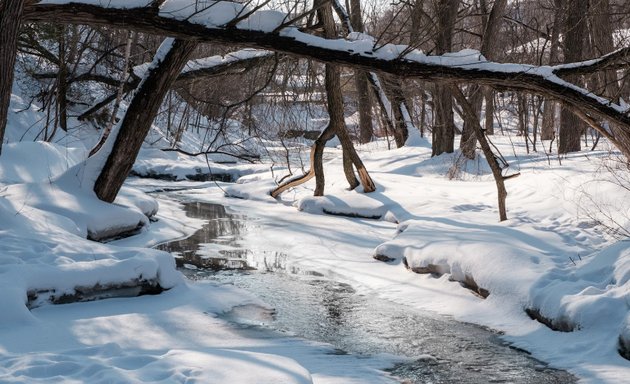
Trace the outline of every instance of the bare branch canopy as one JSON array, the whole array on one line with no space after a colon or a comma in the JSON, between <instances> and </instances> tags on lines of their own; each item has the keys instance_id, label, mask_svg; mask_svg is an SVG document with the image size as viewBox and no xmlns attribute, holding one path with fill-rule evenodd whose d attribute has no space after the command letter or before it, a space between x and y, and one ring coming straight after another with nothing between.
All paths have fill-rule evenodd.
<instances>
[{"instance_id":1,"label":"bare branch canopy","mask_svg":"<svg viewBox=\"0 0 630 384\"><path fill-rule=\"evenodd\" d=\"M147 1L146 6L137 8L115 8L111 6L80 3L65 3L61 1L56 4L42 3L28 3L24 11L24 21L55 22L112 26L174 37L179 39L236 44L279 52L329 63L334 63L387 73L406 78L414 78L439 82L472 82L497 88L527 91L541 94L558 99L573 109L578 109L588 118L594 121L609 120L622 127L624 134L630 137L630 119L627 108L595 95L582 88L563 80L558 72L578 72L589 67L588 63L558 67L495 63L487 60L477 52L473 50L439 56L429 56L405 46L395 45L375 46L369 38L352 41L340 39L330 40L307 34L292 26L277 28L287 22L289 16L273 11L258 11L236 24L229 23L243 12L238 4L229 3L233 10L232 16L226 11L228 2L211 3L208 9L187 15L156 6L155 2ZM603 131L626 156L630 158L630 151L619 145L619 140ZM604 61L607 66L612 58L627 57L626 51L609 55ZM596 126L597 130L604 131L602 127ZM222 3L223 8L214 7Z\"/></svg>"}]
</instances>

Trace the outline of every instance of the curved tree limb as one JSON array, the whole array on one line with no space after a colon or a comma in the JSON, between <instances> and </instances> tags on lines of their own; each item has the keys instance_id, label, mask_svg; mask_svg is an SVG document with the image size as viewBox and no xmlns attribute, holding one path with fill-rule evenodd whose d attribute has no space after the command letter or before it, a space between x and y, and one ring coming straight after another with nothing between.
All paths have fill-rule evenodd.
<instances>
[{"instance_id":1,"label":"curved tree limb","mask_svg":"<svg viewBox=\"0 0 630 384\"><path fill-rule=\"evenodd\" d=\"M67 4L42 4L26 5L23 18L28 21L54 21L68 23L106 25L164 35L190 40L241 44L331 63L335 63L393 74L399 76L438 82L475 82L497 88L532 92L557 99L597 120L606 119L620 126L625 135L630 136L630 117L622 107L563 80L555 73L553 67L494 63L481 59L471 58L467 61L457 61L443 57L432 57L413 51L402 57L391 57L386 50L370 48L361 42L323 39L301 32L297 28L287 27L275 33L241 27L226 29L219 26L210 26L174 18L166 13L162 14L150 7L127 9L108 8L90 4L71 3ZM630 147L620 147L620 151L630 159Z\"/></svg>"}]
</instances>

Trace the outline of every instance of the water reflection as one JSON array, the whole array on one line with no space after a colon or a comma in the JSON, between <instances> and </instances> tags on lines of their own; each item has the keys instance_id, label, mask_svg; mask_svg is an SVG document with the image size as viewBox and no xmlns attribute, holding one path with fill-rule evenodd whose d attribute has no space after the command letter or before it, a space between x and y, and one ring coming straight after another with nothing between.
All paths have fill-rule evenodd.
<instances>
[{"instance_id":1,"label":"water reflection","mask_svg":"<svg viewBox=\"0 0 630 384\"><path fill-rule=\"evenodd\" d=\"M216 270L227 269L251 269L247 262L248 250L236 248L240 239L240 234L245 230L247 223L242 215L228 213L223 205L218 204L195 202L183 203L186 214L190 217L205 219L209 221L199 230L189 237L181 240L174 241L159 245L155 248L173 253L176 257L177 267L189 266L200 268Z\"/></svg>"},{"instance_id":2,"label":"water reflection","mask_svg":"<svg viewBox=\"0 0 630 384\"><path fill-rule=\"evenodd\" d=\"M333 345L332 354L370 354L387 353L410 357L412 361L397 365L389 371L409 383L477 383L502 382L532 384L545 383L573 383L576 379L566 372L552 369L502 341L497 334L478 326L461 323L425 313L377 298L358 295L350 285L325 279L316 274L265 273L269 271L286 271L287 254L274 251L258 251L254 253L240 246L241 235L251 226L252 219L241 215L228 213L222 205L195 202L184 204L188 216L206 219L208 223L191 237L159 246L160 249L176 253L180 259L178 265L188 267L180 269L191 279L213 280L219 284L233 284L255 294L274 310L249 305L237 307L223 316L228 320L242 325L250 337L270 337L269 333L291 334Z\"/></svg>"},{"instance_id":3,"label":"water reflection","mask_svg":"<svg viewBox=\"0 0 630 384\"><path fill-rule=\"evenodd\" d=\"M443 317L422 312L375 297L358 295L349 285L308 275L292 275L284 273L263 273L254 271L248 273L228 272L210 273L199 270L195 278L213 280L218 283L233 284L256 294L273 309L273 316L265 318L265 313L250 315L227 313L224 318L245 326L249 333L256 324L260 332L278 331L282 334L288 334L333 344L332 354L348 353L370 355L386 353L410 357L410 361L397 365L389 370L391 374L402 379L406 383L482 383L560 384L575 382L575 378L567 372L553 369L523 352L512 348L495 333L476 325L457 322Z\"/></svg>"}]
</instances>

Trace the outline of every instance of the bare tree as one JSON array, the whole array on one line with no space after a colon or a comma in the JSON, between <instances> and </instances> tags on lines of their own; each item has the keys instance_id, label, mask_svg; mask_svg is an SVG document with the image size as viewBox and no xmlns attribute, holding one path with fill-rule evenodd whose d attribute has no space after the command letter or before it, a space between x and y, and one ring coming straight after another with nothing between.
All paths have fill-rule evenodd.
<instances>
[{"instance_id":1,"label":"bare tree","mask_svg":"<svg viewBox=\"0 0 630 384\"><path fill-rule=\"evenodd\" d=\"M13 70L17 53L17 47L18 33L23 14L25 0L1 0L0 3L0 98L0 155L1 153L7 121L9 104L10 103L14 72Z\"/></svg>"},{"instance_id":2,"label":"bare tree","mask_svg":"<svg viewBox=\"0 0 630 384\"><path fill-rule=\"evenodd\" d=\"M417 79L441 82L474 82L494 87L530 92L556 98L572 109L575 113L618 147L627 158L630 153L630 149L619 136L630 137L630 119L622 106L612 103L564 80L570 76L596 72L628 57L630 50L623 49L587 62L548 68L523 65L515 71L513 66L471 59L465 66L444 63L415 54L385 59L378 47L358 53L354 51L351 43L337 40L334 45L293 28L285 31L287 24L279 25L274 31L266 32L255 29L240 28L236 30L223 26L212 26L193 24L160 13L153 7L129 9L106 8L98 5L77 3L43 4L38 3L25 8L25 18L32 21L50 20L53 16L60 21L124 27L146 32L175 36L194 41L205 41L244 44L336 64L341 64ZM619 135L613 135L599 124L599 120L607 120L619 125ZM121 168L118 172L124 180L125 168ZM127 157L133 161L135 154L129 153ZM146 113L142 119L149 120Z\"/></svg>"},{"instance_id":3,"label":"bare tree","mask_svg":"<svg viewBox=\"0 0 630 384\"><path fill-rule=\"evenodd\" d=\"M549 64L554 65L558 63L558 58L560 42L560 33L562 21L562 0L554 0L554 15L549 52ZM550 99L545 99L543 110L543 118L541 130L541 140L551 140L555 138L555 123L556 107L557 103Z\"/></svg>"},{"instance_id":4,"label":"bare tree","mask_svg":"<svg viewBox=\"0 0 630 384\"><path fill-rule=\"evenodd\" d=\"M469 100L472 107L476 114L475 122L467 118L464 121L460 145L462 153L466 158L473 159L475 155L476 139L475 130L479 122L479 114L481 110L484 95L483 88L476 84L469 86ZM480 53L485 56L488 60L496 60L497 52L498 40L497 36L501 25L508 0L496 0L493 5L488 18L482 38ZM492 111L486 108L486 118L492 117ZM487 98L486 103L489 103Z\"/></svg>"},{"instance_id":5,"label":"bare tree","mask_svg":"<svg viewBox=\"0 0 630 384\"><path fill-rule=\"evenodd\" d=\"M355 83L358 101L359 123L359 142L366 143L371 141L373 136L373 126L371 110L372 110L372 103L370 95L368 73L363 70L355 70ZM355 32L364 33L364 27L362 17L360 0L350 0L350 20Z\"/></svg>"},{"instance_id":6,"label":"bare tree","mask_svg":"<svg viewBox=\"0 0 630 384\"><path fill-rule=\"evenodd\" d=\"M454 148L455 127L453 109L453 100L450 88L438 85L436 85L433 97L434 101L435 119L432 132L432 156L453 152ZM435 44L436 46L436 54L441 55L451 51L453 32L457 16L460 0L438 0L435 11L437 20L437 35Z\"/></svg>"},{"instance_id":7,"label":"bare tree","mask_svg":"<svg viewBox=\"0 0 630 384\"><path fill-rule=\"evenodd\" d=\"M564 63L570 63L581 60L585 46L587 27L588 0L576 0L572 1L566 1L567 15L567 19L565 24L564 55ZM585 124L569 109L564 106L561 111L560 130L559 135L558 152L562 154L572 152L580 151L581 147L581 135L585 128ZM580 79L575 76L570 76L569 79L574 83Z\"/></svg>"},{"instance_id":8,"label":"bare tree","mask_svg":"<svg viewBox=\"0 0 630 384\"><path fill-rule=\"evenodd\" d=\"M132 167L138 154L143 141L147 134L165 96L197 45L195 41L172 40L171 45L167 52L158 51L158 55L164 54L164 57L156 57L152 66L148 71L136 92L123 118L119 124L113 145L111 149L104 146L101 150L110 150L106 162L96 180L93 190L102 201L113 202L117 195ZM170 39L165 44L169 43Z\"/></svg>"}]
</instances>

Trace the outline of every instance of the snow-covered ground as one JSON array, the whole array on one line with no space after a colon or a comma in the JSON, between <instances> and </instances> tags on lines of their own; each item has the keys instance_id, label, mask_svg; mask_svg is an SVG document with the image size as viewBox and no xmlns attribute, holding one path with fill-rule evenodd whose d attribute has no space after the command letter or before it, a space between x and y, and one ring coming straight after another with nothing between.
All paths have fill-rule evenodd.
<instances>
[{"instance_id":1,"label":"snow-covered ground","mask_svg":"<svg viewBox=\"0 0 630 384\"><path fill-rule=\"evenodd\" d=\"M301 382L336 383L391 382L381 371L394 357L363 358L331 354L329 346L294 338L253 339L237 332L219 315L241 304L265 304L233 287L184 280L168 253L146 248L163 241L189 235L203 223L186 217L177 203L164 199L156 200L140 192L155 187L195 187L179 193L201 201L218 202L259 219L243 240L254 256L270 249L288 254L286 269L315 272L349 283L361 293L376 295L404 305L437 312L504 332L506 339L554 366L569 370L587 382L621 382L630 376L630 363L618 354L619 343L630 343L630 252L627 241L629 210L627 170L604 148L559 159L540 152L526 155L520 137L493 139L521 176L508 180L508 221L499 224L494 183L483 161L461 162L457 154L431 158L426 144L388 151L381 142L359 148L377 186L377 192L346 191L338 149L327 149L332 158L326 165L326 197L312 198L312 182L286 192L276 201L268 194L284 170L260 165L232 167L218 164L241 178L237 184L181 182L131 179L114 205L103 203L66 171L81 162L95 138L95 133L84 135L67 135L55 143L13 143L3 146L0 166L0 382L177 382ZM205 159L190 160L178 154L144 150L135 168L183 176L208 166ZM132 296L140 286L167 289L159 295L121 298L63 305L50 304L115 288ZM8 137L16 142L25 128L36 123L36 111L11 115ZM139 231L134 237L103 244L86 240L87 235L106 236L113 227ZM572 332L556 332L527 316L526 309L555 326ZM475 285L488 296L484 299L459 284ZM377 261L374 256L392 259L388 262ZM372 217L367 219L339 215Z\"/></svg>"}]
</instances>

